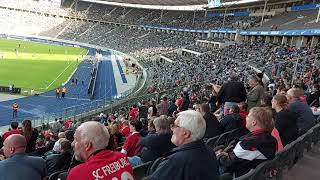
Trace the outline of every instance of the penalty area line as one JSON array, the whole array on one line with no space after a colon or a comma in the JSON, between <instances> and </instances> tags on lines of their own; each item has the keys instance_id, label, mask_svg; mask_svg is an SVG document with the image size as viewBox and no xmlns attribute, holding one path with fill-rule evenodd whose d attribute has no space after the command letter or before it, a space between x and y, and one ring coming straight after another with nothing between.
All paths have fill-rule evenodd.
<instances>
[{"instance_id":1,"label":"penalty area line","mask_svg":"<svg viewBox=\"0 0 320 180\"><path fill-rule=\"evenodd\" d=\"M60 76L65 73L68 68L76 62L76 60L74 63L70 63L57 77L44 89L48 89Z\"/></svg>"}]
</instances>

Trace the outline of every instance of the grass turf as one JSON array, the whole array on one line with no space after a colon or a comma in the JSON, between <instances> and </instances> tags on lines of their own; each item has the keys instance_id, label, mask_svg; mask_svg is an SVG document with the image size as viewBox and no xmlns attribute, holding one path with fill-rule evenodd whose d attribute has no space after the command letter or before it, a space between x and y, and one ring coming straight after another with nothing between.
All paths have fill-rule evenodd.
<instances>
[{"instance_id":1,"label":"grass turf","mask_svg":"<svg viewBox=\"0 0 320 180\"><path fill-rule=\"evenodd\" d=\"M21 90L32 90L43 92L51 90L66 82L69 77L87 53L88 49L66 46L54 45L29 41L6 39L0 39L0 86L8 86L14 84L15 87L23 88Z\"/></svg>"}]
</instances>

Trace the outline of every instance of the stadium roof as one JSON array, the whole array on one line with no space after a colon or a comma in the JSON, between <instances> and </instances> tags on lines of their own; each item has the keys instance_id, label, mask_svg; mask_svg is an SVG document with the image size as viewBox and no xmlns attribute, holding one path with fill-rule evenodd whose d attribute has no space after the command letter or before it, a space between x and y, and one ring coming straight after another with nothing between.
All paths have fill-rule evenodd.
<instances>
[{"instance_id":1,"label":"stadium roof","mask_svg":"<svg viewBox=\"0 0 320 180\"><path fill-rule=\"evenodd\" d=\"M207 8L208 8L208 0L79 0L82 1L105 4L110 5L121 6L137 8L153 9L174 10L184 10L188 11L193 10L203 10ZM221 0L221 6L231 6L241 4L252 3L261 1L265 1L263 0Z\"/></svg>"},{"instance_id":2,"label":"stadium roof","mask_svg":"<svg viewBox=\"0 0 320 180\"><path fill-rule=\"evenodd\" d=\"M150 5L154 5L171 6L177 6L194 5L199 5L208 4L208 1L206 0L99 0L102 1L110 2L121 3L133 4Z\"/></svg>"},{"instance_id":3,"label":"stadium roof","mask_svg":"<svg viewBox=\"0 0 320 180\"><path fill-rule=\"evenodd\" d=\"M227 8L229 9L245 7L256 5L264 5L265 0L221 0L221 3L219 7L208 7L208 0L79 0L82 1L90 2L118 6L122 6L136 8L152 9L169 10L193 11L198 10L211 9L213 8L218 10ZM267 0L268 4L276 4L294 2L298 2L302 0Z\"/></svg>"}]
</instances>

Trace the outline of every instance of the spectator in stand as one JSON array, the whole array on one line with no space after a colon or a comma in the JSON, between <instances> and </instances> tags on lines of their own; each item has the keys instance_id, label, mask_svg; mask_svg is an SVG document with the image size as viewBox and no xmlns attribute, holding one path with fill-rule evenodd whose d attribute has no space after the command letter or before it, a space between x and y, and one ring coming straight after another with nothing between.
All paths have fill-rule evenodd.
<instances>
[{"instance_id":1,"label":"spectator in stand","mask_svg":"<svg viewBox=\"0 0 320 180\"><path fill-rule=\"evenodd\" d=\"M257 73L256 78L259 84L263 87L264 87L263 78L263 73Z\"/></svg>"},{"instance_id":2,"label":"spectator in stand","mask_svg":"<svg viewBox=\"0 0 320 180\"><path fill-rule=\"evenodd\" d=\"M218 166L215 154L209 147L205 145L202 139L205 133L206 127L205 121L200 113L192 110L187 110L179 113L177 118L171 128L173 132L171 142L178 147L171 151L167 156L165 161L161 163L157 169L148 179L167 180L210 180L218 180Z\"/></svg>"},{"instance_id":3,"label":"spectator in stand","mask_svg":"<svg viewBox=\"0 0 320 180\"><path fill-rule=\"evenodd\" d=\"M261 100L264 94L264 89L262 85L261 85L256 77L252 77L249 81L249 85L251 88L252 89L248 92L247 97L248 107L249 111L252 107L257 107L261 105Z\"/></svg>"},{"instance_id":4,"label":"spectator in stand","mask_svg":"<svg viewBox=\"0 0 320 180\"><path fill-rule=\"evenodd\" d=\"M110 129L110 134L112 134L115 138L117 144L118 146L118 144L123 142L123 134L120 132L119 127L117 123L113 122L112 124L111 122Z\"/></svg>"},{"instance_id":5,"label":"spectator in stand","mask_svg":"<svg viewBox=\"0 0 320 180\"><path fill-rule=\"evenodd\" d=\"M71 142L73 142L74 138L74 135L75 131L73 130L67 130L66 129L65 134L66 139L70 141Z\"/></svg>"},{"instance_id":6,"label":"spectator in stand","mask_svg":"<svg viewBox=\"0 0 320 180\"><path fill-rule=\"evenodd\" d=\"M272 108L275 109L276 113L274 119L275 123L275 127L278 131L283 145L285 146L285 145L289 144L298 138L299 134L297 125L297 121L298 115L294 113L287 109L288 102L286 96L281 94L280 94L273 96L272 103Z\"/></svg>"},{"instance_id":7,"label":"spectator in stand","mask_svg":"<svg viewBox=\"0 0 320 180\"><path fill-rule=\"evenodd\" d=\"M271 134L272 129L273 131L274 125L273 127L272 112L268 108L262 107L255 107L250 110L246 120L246 126L250 133L244 136L240 142L238 142L233 150L228 152L220 151L217 152L217 156L220 164L224 168L225 172L234 173L236 177L246 174L250 169L255 169L255 167L264 161L269 160L274 158L277 147L277 142L275 138Z\"/></svg>"},{"instance_id":8,"label":"spectator in stand","mask_svg":"<svg viewBox=\"0 0 320 180\"><path fill-rule=\"evenodd\" d=\"M148 130L149 134L153 134L157 132L156 131L155 126L153 122L155 120L149 120L148 123Z\"/></svg>"},{"instance_id":9,"label":"spectator in stand","mask_svg":"<svg viewBox=\"0 0 320 180\"><path fill-rule=\"evenodd\" d=\"M158 113L159 116L163 115L167 115L168 113L169 103L167 102L167 98L168 97L164 96L161 101L160 104L157 105Z\"/></svg>"},{"instance_id":10,"label":"spectator in stand","mask_svg":"<svg viewBox=\"0 0 320 180\"><path fill-rule=\"evenodd\" d=\"M140 119L140 120L142 123L142 128L139 132L142 137L144 137L148 135L149 134L148 127L148 120L144 118Z\"/></svg>"},{"instance_id":11,"label":"spectator in stand","mask_svg":"<svg viewBox=\"0 0 320 180\"><path fill-rule=\"evenodd\" d=\"M205 103L202 103L200 107L200 112L203 116L206 122L206 128L204 138L209 138L217 136L223 133L223 128L215 116L211 113L209 108L209 104Z\"/></svg>"},{"instance_id":12,"label":"spectator in stand","mask_svg":"<svg viewBox=\"0 0 320 180\"><path fill-rule=\"evenodd\" d=\"M58 133L62 128L63 125L61 124L63 123L61 118L61 122L59 118L59 121L56 117L55 119L55 122L52 123L51 128L54 133Z\"/></svg>"},{"instance_id":13,"label":"spectator in stand","mask_svg":"<svg viewBox=\"0 0 320 180\"><path fill-rule=\"evenodd\" d=\"M148 113L148 117L149 119L153 117L156 117L158 113L157 114L156 101L155 100L151 100L150 105L149 103Z\"/></svg>"},{"instance_id":14,"label":"spectator in stand","mask_svg":"<svg viewBox=\"0 0 320 180\"><path fill-rule=\"evenodd\" d=\"M138 116L138 110L137 105L134 104L130 110L129 113L129 119L130 121L134 121L137 120Z\"/></svg>"},{"instance_id":15,"label":"spectator in stand","mask_svg":"<svg viewBox=\"0 0 320 180\"><path fill-rule=\"evenodd\" d=\"M213 86L212 91L210 95L210 99L209 97L208 103L210 108L210 112L214 113L217 109L216 105L217 101L217 92L216 92L214 87Z\"/></svg>"},{"instance_id":16,"label":"spectator in stand","mask_svg":"<svg viewBox=\"0 0 320 180\"><path fill-rule=\"evenodd\" d=\"M220 104L224 104L223 109L223 114L226 115L228 114L230 108L238 103L246 101L247 97L246 89L245 88L243 84L244 83L239 82L237 77L233 76L232 76L228 82L222 85L221 89L219 91L217 96L219 105Z\"/></svg>"},{"instance_id":17,"label":"spectator in stand","mask_svg":"<svg viewBox=\"0 0 320 180\"><path fill-rule=\"evenodd\" d=\"M183 92L183 100L180 108L179 109L180 113L182 111L188 110L190 104L190 100L188 92Z\"/></svg>"},{"instance_id":18,"label":"spectator in stand","mask_svg":"<svg viewBox=\"0 0 320 180\"><path fill-rule=\"evenodd\" d=\"M297 113L298 116L297 123L299 134L300 135L304 134L306 132L312 127L315 125L315 119L311 110L309 106L304 103L300 101L301 90L298 88L292 88L288 90L286 96L288 100L289 103L288 108L291 112Z\"/></svg>"},{"instance_id":19,"label":"spectator in stand","mask_svg":"<svg viewBox=\"0 0 320 180\"><path fill-rule=\"evenodd\" d=\"M248 109L248 104L243 102L242 102L238 104L240 110L239 114L241 119L241 125L244 127L246 127L246 118L248 115L249 114Z\"/></svg>"},{"instance_id":20,"label":"spectator in stand","mask_svg":"<svg viewBox=\"0 0 320 180\"><path fill-rule=\"evenodd\" d=\"M2 136L3 140L4 140L9 136L13 134L21 134L21 131L18 129L19 123L14 121L12 122L11 123L11 130L7 132L5 132Z\"/></svg>"},{"instance_id":21,"label":"spectator in stand","mask_svg":"<svg viewBox=\"0 0 320 180\"><path fill-rule=\"evenodd\" d=\"M128 137L130 134L130 122L126 120L122 122L122 124L121 133L122 133L124 137Z\"/></svg>"},{"instance_id":22,"label":"spectator in stand","mask_svg":"<svg viewBox=\"0 0 320 180\"><path fill-rule=\"evenodd\" d=\"M175 103L179 111L181 110L179 109L181 109L184 97L184 93L181 93L179 98L177 99Z\"/></svg>"},{"instance_id":23,"label":"spectator in stand","mask_svg":"<svg viewBox=\"0 0 320 180\"><path fill-rule=\"evenodd\" d=\"M141 107L140 105L138 109L139 113L139 119L144 118L148 118L148 111L147 102L144 100L141 101Z\"/></svg>"},{"instance_id":24,"label":"spectator in stand","mask_svg":"<svg viewBox=\"0 0 320 180\"><path fill-rule=\"evenodd\" d=\"M60 146L60 142L61 140L66 138L65 132L60 132L58 135L58 139L59 137L58 141L56 141L53 147L52 151L55 152L59 152Z\"/></svg>"},{"instance_id":25,"label":"spectator in stand","mask_svg":"<svg viewBox=\"0 0 320 180\"><path fill-rule=\"evenodd\" d=\"M26 153L34 152L36 143L38 136L38 130L36 128L32 128L32 124L30 120L24 120L22 123L22 135L26 138L27 144L26 149Z\"/></svg>"},{"instance_id":26,"label":"spectator in stand","mask_svg":"<svg viewBox=\"0 0 320 180\"><path fill-rule=\"evenodd\" d=\"M121 177L125 177L128 179L133 179L133 173L132 168L126 156L118 152L111 151L106 149L108 145L109 137L109 133L107 128L103 125L98 122L90 121L84 123L78 127L75 133L75 138L72 144L74 151L75 159L79 161L85 162L71 169L67 177L67 180L94 179L121 179ZM113 169L117 166L117 170Z\"/></svg>"},{"instance_id":27,"label":"spectator in stand","mask_svg":"<svg viewBox=\"0 0 320 180\"><path fill-rule=\"evenodd\" d=\"M67 129L71 128L72 122L71 118L69 118L65 121L64 125L65 129Z\"/></svg>"},{"instance_id":28,"label":"spectator in stand","mask_svg":"<svg viewBox=\"0 0 320 180\"><path fill-rule=\"evenodd\" d=\"M312 105L310 104L313 103L312 106L314 106L319 107L320 101L319 103L320 93L320 88L319 84L316 84L312 86L311 92L309 95L308 93L307 100L308 105Z\"/></svg>"},{"instance_id":29,"label":"spectator in stand","mask_svg":"<svg viewBox=\"0 0 320 180\"><path fill-rule=\"evenodd\" d=\"M168 109L168 116L172 117L174 112L177 111L178 107L175 102L176 102L175 99L171 99L173 100L171 101L169 106Z\"/></svg>"},{"instance_id":30,"label":"spectator in stand","mask_svg":"<svg viewBox=\"0 0 320 180\"><path fill-rule=\"evenodd\" d=\"M68 169L71 162L72 155L71 150L71 142L64 138L63 138L59 141L59 148L57 152L56 150L56 153L49 155L46 158L46 164L47 170L49 175L55 172Z\"/></svg>"},{"instance_id":31,"label":"spectator in stand","mask_svg":"<svg viewBox=\"0 0 320 180\"><path fill-rule=\"evenodd\" d=\"M229 113L225 116L223 118L220 122L220 123L222 126L224 132L227 132L235 129L242 128L241 123L241 118L239 114L240 110L238 106L239 105L234 105L229 109Z\"/></svg>"},{"instance_id":32,"label":"spectator in stand","mask_svg":"<svg viewBox=\"0 0 320 180\"><path fill-rule=\"evenodd\" d=\"M1 175L0 180L20 180L22 179L27 180L41 180L47 176L45 161L40 157L35 157L29 156L25 154L26 150L27 142L25 137L17 134L13 134L7 138L4 142L3 151L6 158L5 160L0 161L0 171Z\"/></svg>"},{"instance_id":33,"label":"spectator in stand","mask_svg":"<svg viewBox=\"0 0 320 180\"><path fill-rule=\"evenodd\" d=\"M270 107L271 109L272 103L271 103L273 96L272 95L265 93L261 100L261 104L260 107Z\"/></svg>"},{"instance_id":34,"label":"spectator in stand","mask_svg":"<svg viewBox=\"0 0 320 180\"><path fill-rule=\"evenodd\" d=\"M158 158L164 155L164 153L171 151L171 150L176 146L171 143L172 132L170 129L170 125L168 119L164 116L162 116L157 118L153 121L155 125L156 130L156 134L150 134L146 137L142 137L139 141L139 145L141 145L142 149L141 155L137 156L129 157L129 160L132 166L137 166L146 162L153 161L154 161Z\"/></svg>"},{"instance_id":35,"label":"spectator in stand","mask_svg":"<svg viewBox=\"0 0 320 180\"><path fill-rule=\"evenodd\" d=\"M141 137L140 133L139 132L142 128L142 122L140 121L133 121L131 122L130 123L130 134L127 138L122 148L121 152L129 157L137 155L137 153L139 153L141 149L141 147L138 143Z\"/></svg>"}]
</instances>

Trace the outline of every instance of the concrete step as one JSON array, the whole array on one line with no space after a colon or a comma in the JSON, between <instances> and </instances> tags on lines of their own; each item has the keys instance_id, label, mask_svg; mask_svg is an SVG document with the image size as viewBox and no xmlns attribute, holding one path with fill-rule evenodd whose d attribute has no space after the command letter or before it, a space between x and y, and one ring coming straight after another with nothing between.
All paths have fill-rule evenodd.
<instances>
[{"instance_id":1,"label":"concrete step","mask_svg":"<svg viewBox=\"0 0 320 180\"><path fill-rule=\"evenodd\" d=\"M283 179L286 180L316 180L320 179L320 170L317 169L320 167L320 145L319 143L315 146L313 146L312 150L309 152L305 152L303 157L294 167L284 174Z\"/></svg>"}]
</instances>

